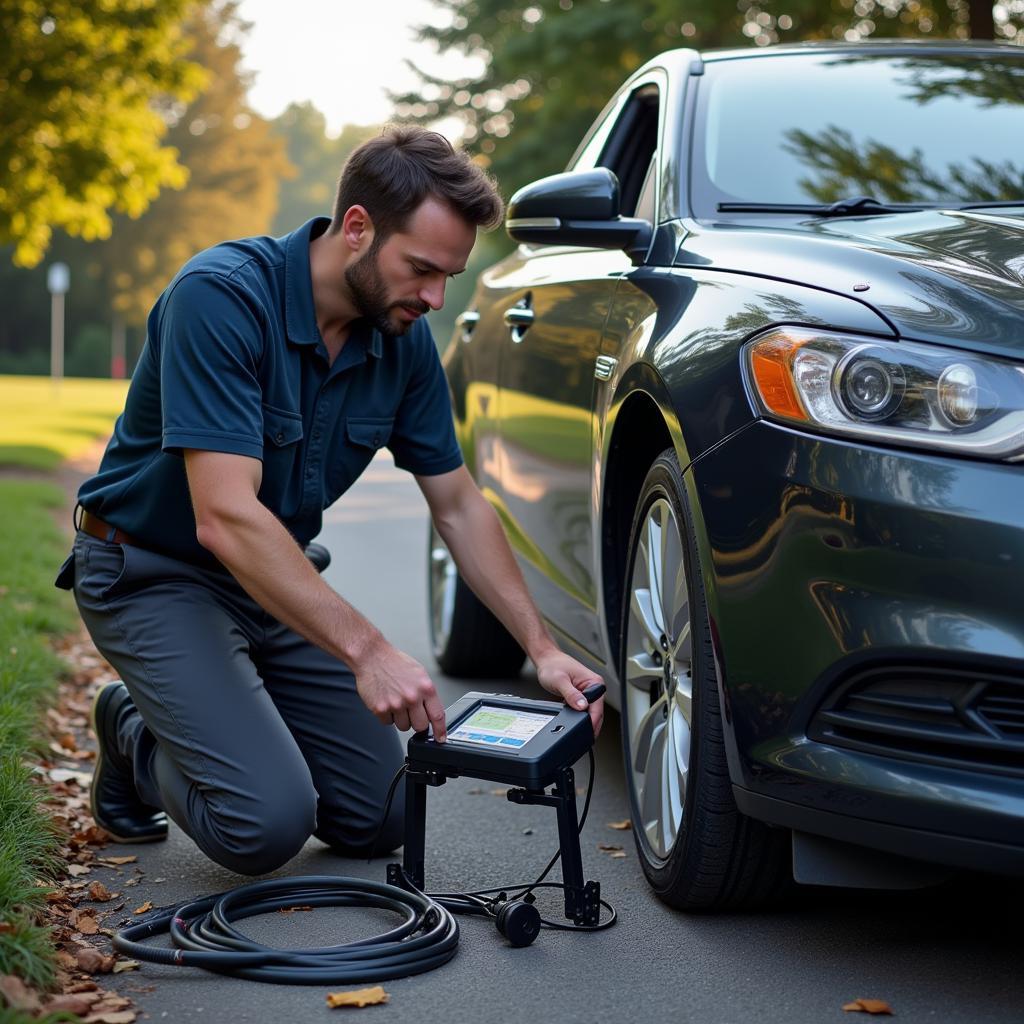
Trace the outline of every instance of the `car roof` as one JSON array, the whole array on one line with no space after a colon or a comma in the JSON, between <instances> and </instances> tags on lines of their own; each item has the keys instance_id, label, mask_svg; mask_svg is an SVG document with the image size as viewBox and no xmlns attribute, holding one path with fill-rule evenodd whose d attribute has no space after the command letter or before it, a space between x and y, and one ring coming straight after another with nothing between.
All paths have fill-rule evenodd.
<instances>
[{"instance_id":1,"label":"car roof","mask_svg":"<svg viewBox=\"0 0 1024 1024\"><path fill-rule=\"evenodd\" d=\"M749 46L699 50L688 48L681 48L665 51L645 63L631 78L635 77L653 67L658 67L684 74L692 69L694 62L712 63L741 59L766 59L786 55L833 53L858 54L898 53L902 54L931 52L935 53L994 54L1024 58L1024 47L1008 42L995 41L900 38L893 39L866 40L857 42L835 41L813 41L775 44L765 47Z\"/></svg>"}]
</instances>

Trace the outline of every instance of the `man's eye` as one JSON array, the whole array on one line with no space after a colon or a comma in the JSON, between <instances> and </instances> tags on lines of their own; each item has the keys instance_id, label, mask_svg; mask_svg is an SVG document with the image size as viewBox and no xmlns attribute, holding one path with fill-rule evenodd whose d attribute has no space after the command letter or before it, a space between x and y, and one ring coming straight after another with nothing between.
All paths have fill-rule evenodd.
<instances>
[{"instance_id":1,"label":"man's eye","mask_svg":"<svg viewBox=\"0 0 1024 1024\"><path fill-rule=\"evenodd\" d=\"M427 274L428 272L425 268L419 267L411 264L414 273L420 276Z\"/></svg>"}]
</instances>

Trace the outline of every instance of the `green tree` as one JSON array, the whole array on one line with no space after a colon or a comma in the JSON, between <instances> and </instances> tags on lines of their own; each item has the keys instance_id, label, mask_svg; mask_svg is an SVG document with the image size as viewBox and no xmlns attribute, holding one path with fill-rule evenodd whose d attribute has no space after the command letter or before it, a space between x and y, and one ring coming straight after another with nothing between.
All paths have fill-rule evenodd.
<instances>
[{"instance_id":1,"label":"green tree","mask_svg":"<svg viewBox=\"0 0 1024 1024\"><path fill-rule=\"evenodd\" d=\"M296 173L287 160L283 141L273 132L270 122L252 113L245 100L249 81L240 68L239 36L247 27L238 18L236 0L197 7L185 25L193 57L208 73L209 86L188 106L169 106L164 114L171 126L167 139L180 154L180 160L190 175L187 189L162 193L141 217L117 216L109 241L85 247L84 260L99 260L107 282L114 310L130 323L140 324L175 272L196 252L226 239L269 232L277 207L279 182Z\"/></svg>"},{"instance_id":2,"label":"green tree","mask_svg":"<svg viewBox=\"0 0 1024 1024\"><path fill-rule=\"evenodd\" d=\"M648 58L668 48L756 45L811 39L860 39L872 36L998 37L1024 42L1023 21L1015 5L999 5L997 23L988 0L740 0L726 4L720 0L434 0L451 18L446 26L422 26L417 33L421 39L480 60L482 74L450 82L419 71L423 86L414 93L394 95L397 116L426 123L453 115L463 121L465 145L490 167L507 191L543 175L561 170L594 117L622 80Z\"/></svg>"},{"instance_id":3,"label":"green tree","mask_svg":"<svg viewBox=\"0 0 1024 1024\"><path fill-rule=\"evenodd\" d=\"M325 116L308 101L301 103L292 103L272 123L274 133L285 141L288 158L297 171L294 177L281 183L278 210L272 229L275 235L288 232L314 216L331 214L339 175L345 160L358 145L379 133L379 126L345 126L337 138L327 136Z\"/></svg>"},{"instance_id":4,"label":"green tree","mask_svg":"<svg viewBox=\"0 0 1024 1024\"><path fill-rule=\"evenodd\" d=\"M8 0L0 6L0 96L4 127L0 137L0 243L14 243L14 261L27 267L40 262L55 227L88 239L109 236L111 208L139 215L164 187L182 188L188 178L173 148L161 143L168 126L153 105L155 97L167 95L184 102L192 97L204 82L200 68L184 59L188 46L180 24L191 0Z\"/></svg>"}]
</instances>

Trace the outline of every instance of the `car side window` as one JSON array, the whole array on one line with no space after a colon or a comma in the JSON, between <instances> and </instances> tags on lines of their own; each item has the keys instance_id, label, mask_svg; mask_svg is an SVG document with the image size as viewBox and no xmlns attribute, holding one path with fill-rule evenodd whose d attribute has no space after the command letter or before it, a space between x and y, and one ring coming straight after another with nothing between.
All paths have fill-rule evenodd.
<instances>
[{"instance_id":1,"label":"car side window","mask_svg":"<svg viewBox=\"0 0 1024 1024\"><path fill-rule=\"evenodd\" d=\"M612 129L597 164L613 171L620 181L620 211L623 216L637 216L642 192L645 204L649 206L648 219L654 220L654 210L656 163L654 159L657 150L660 94L658 86L652 83L641 86L633 92Z\"/></svg>"}]
</instances>

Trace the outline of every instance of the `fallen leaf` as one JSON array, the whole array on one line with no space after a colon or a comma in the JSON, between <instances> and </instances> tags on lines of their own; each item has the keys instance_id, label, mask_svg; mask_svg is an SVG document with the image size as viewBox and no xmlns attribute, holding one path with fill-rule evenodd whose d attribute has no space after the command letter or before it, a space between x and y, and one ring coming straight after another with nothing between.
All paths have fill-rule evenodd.
<instances>
[{"instance_id":1,"label":"fallen leaf","mask_svg":"<svg viewBox=\"0 0 1024 1024\"><path fill-rule=\"evenodd\" d=\"M866 1012L870 1014L877 1014L892 1015L895 1013L886 1002L874 999L858 999L853 1002L844 1005L843 1010L849 1012Z\"/></svg>"},{"instance_id":2,"label":"fallen leaf","mask_svg":"<svg viewBox=\"0 0 1024 1024\"><path fill-rule=\"evenodd\" d=\"M77 930L84 934L96 934L99 930L99 926L97 921L93 916L86 915L79 918L75 926Z\"/></svg>"},{"instance_id":3,"label":"fallen leaf","mask_svg":"<svg viewBox=\"0 0 1024 1024\"><path fill-rule=\"evenodd\" d=\"M627 855L625 851L619 850L610 852L610 858L615 859L621 859L626 858Z\"/></svg>"},{"instance_id":4,"label":"fallen leaf","mask_svg":"<svg viewBox=\"0 0 1024 1024\"><path fill-rule=\"evenodd\" d=\"M100 881L93 881L89 887L89 895L91 899L97 902L107 902L115 898L115 894L112 894Z\"/></svg>"},{"instance_id":5,"label":"fallen leaf","mask_svg":"<svg viewBox=\"0 0 1024 1024\"><path fill-rule=\"evenodd\" d=\"M51 997L42 1007L43 1012L47 1014L62 1012L80 1015L88 1014L92 1003L80 995L61 995Z\"/></svg>"},{"instance_id":6,"label":"fallen leaf","mask_svg":"<svg viewBox=\"0 0 1024 1024\"><path fill-rule=\"evenodd\" d=\"M611 822L607 823L609 827L615 830L629 830L632 826L631 819L625 819L618 822Z\"/></svg>"},{"instance_id":7,"label":"fallen leaf","mask_svg":"<svg viewBox=\"0 0 1024 1024\"><path fill-rule=\"evenodd\" d=\"M111 1011L113 1012L102 1011L98 1013L93 1013L83 1019L84 1024L132 1024L137 1018L136 1012L132 1010L126 1010L122 1011Z\"/></svg>"},{"instance_id":8,"label":"fallen leaf","mask_svg":"<svg viewBox=\"0 0 1024 1024\"><path fill-rule=\"evenodd\" d=\"M604 852L619 851L623 849L621 845L603 842L599 842L597 845L597 849Z\"/></svg>"},{"instance_id":9,"label":"fallen leaf","mask_svg":"<svg viewBox=\"0 0 1024 1024\"><path fill-rule=\"evenodd\" d=\"M20 978L12 975L2 975L0 979L0 993L7 1005L14 1009L33 1011L39 1008L39 997L28 988Z\"/></svg>"},{"instance_id":10,"label":"fallen leaf","mask_svg":"<svg viewBox=\"0 0 1024 1024\"><path fill-rule=\"evenodd\" d=\"M490 790L491 796L501 797L505 797L509 790L506 788L498 788Z\"/></svg>"},{"instance_id":11,"label":"fallen leaf","mask_svg":"<svg viewBox=\"0 0 1024 1024\"><path fill-rule=\"evenodd\" d=\"M304 905L296 906L291 907L279 908L278 913L288 914L300 911L304 912L313 910L313 906Z\"/></svg>"},{"instance_id":12,"label":"fallen leaf","mask_svg":"<svg viewBox=\"0 0 1024 1024\"><path fill-rule=\"evenodd\" d=\"M132 912L136 915L141 915L153 909L153 904L151 900L147 900L144 904L137 908Z\"/></svg>"},{"instance_id":13,"label":"fallen leaf","mask_svg":"<svg viewBox=\"0 0 1024 1024\"><path fill-rule=\"evenodd\" d=\"M111 973L116 959L112 956L105 956L98 950L89 946L79 949L77 956L77 962L80 969L90 974L101 973Z\"/></svg>"},{"instance_id":14,"label":"fallen leaf","mask_svg":"<svg viewBox=\"0 0 1024 1024\"><path fill-rule=\"evenodd\" d=\"M8 922L0 922L0 934L4 934L13 932L15 930L15 926Z\"/></svg>"},{"instance_id":15,"label":"fallen leaf","mask_svg":"<svg viewBox=\"0 0 1024 1024\"><path fill-rule=\"evenodd\" d=\"M49 776L54 783L65 783L74 782L86 788L90 786L92 778L91 774L68 769L54 768L49 771Z\"/></svg>"},{"instance_id":16,"label":"fallen leaf","mask_svg":"<svg viewBox=\"0 0 1024 1024\"><path fill-rule=\"evenodd\" d=\"M69 874L74 877L79 877L91 872L91 867L80 864L71 864L68 869Z\"/></svg>"},{"instance_id":17,"label":"fallen leaf","mask_svg":"<svg viewBox=\"0 0 1024 1024\"><path fill-rule=\"evenodd\" d=\"M381 985L370 988L334 993L329 993L326 998L327 1005L332 1008L344 1006L361 1007L389 1002L389 996Z\"/></svg>"},{"instance_id":18,"label":"fallen leaf","mask_svg":"<svg viewBox=\"0 0 1024 1024\"><path fill-rule=\"evenodd\" d=\"M97 858L98 862L103 864L117 866L135 862L137 859L137 855L129 855L127 856L110 856Z\"/></svg>"},{"instance_id":19,"label":"fallen leaf","mask_svg":"<svg viewBox=\"0 0 1024 1024\"><path fill-rule=\"evenodd\" d=\"M116 974L138 969L141 965L139 961L133 960L118 960L113 967L113 973Z\"/></svg>"}]
</instances>

